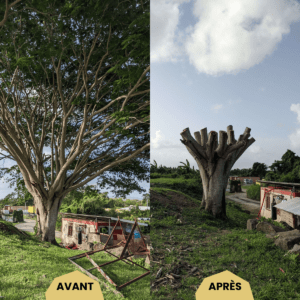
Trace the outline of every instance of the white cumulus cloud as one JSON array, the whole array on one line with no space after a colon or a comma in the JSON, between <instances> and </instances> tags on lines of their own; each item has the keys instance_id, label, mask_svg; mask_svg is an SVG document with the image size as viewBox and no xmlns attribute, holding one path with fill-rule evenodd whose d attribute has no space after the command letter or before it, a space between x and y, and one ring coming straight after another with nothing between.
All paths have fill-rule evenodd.
<instances>
[{"instance_id":1,"label":"white cumulus cloud","mask_svg":"<svg viewBox=\"0 0 300 300\"><path fill-rule=\"evenodd\" d=\"M183 37L183 30L178 30L181 13L180 4L191 0L151 0L151 62L176 61L179 55L187 54L190 62L200 72L212 75L220 75L226 73L236 73L241 70L250 68L262 62L268 55L272 54L282 39L283 35L289 33L291 24L300 20L300 4L295 0L262 0L258 1L248 0L195 0L193 12L198 22L189 26L184 30L185 37Z\"/></svg>"},{"instance_id":2,"label":"white cumulus cloud","mask_svg":"<svg viewBox=\"0 0 300 300\"><path fill-rule=\"evenodd\" d=\"M292 104L290 108L291 111L296 113L297 115L297 120L300 124L300 105L299 103L297 104Z\"/></svg>"},{"instance_id":3,"label":"white cumulus cloud","mask_svg":"<svg viewBox=\"0 0 300 300\"><path fill-rule=\"evenodd\" d=\"M152 138L151 141L151 147L156 148L160 147L159 146L159 142L164 139L163 135L159 132L161 131L159 129L157 132L156 130L155 137L156 138Z\"/></svg>"},{"instance_id":4,"label":"white cumulus cloud","mask_svg":"<svg viewBox=\"0 0 300 300\"><path fill-rule=\"evenodd\" d=\"M179 22L180 12L179 8L180 4L191 1L189 0L151 0L150 26L151 32L150 38L151 56L151 62L168 61L175 61L180 52L179 48L175 41L176 36L175 33Z\"/></svg>"},{"instance_id":5,"label":"white cumulus cloud","mask_svg":"<svg viewBox=\"0 0 300 300\"><path fill-rule=\"evenodd\" d=\"M195 2L194 14L199 18L199 22L195 25L194 30L187 40L186 47L190 62L196 67L199 72L203 72L212 75L218 75L224 73L235 73L243 69L248 69L261 62L276 49L277 44L282 40L282 36L290 32L290 24L300 20L300 4L294 0L289 1L283 0L262 0L258 1L246 0L203 0Z\"/></svg>"}]
</instances>

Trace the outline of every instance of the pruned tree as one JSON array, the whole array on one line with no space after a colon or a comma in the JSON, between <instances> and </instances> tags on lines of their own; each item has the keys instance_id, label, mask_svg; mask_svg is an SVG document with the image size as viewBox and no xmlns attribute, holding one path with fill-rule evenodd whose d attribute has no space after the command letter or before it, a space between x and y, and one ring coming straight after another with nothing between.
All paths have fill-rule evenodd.
<instances>
[{"instance_id":1,"label":"pruned tree","mask_svg":"<svg viewBox=\"0 0 300 300\"><path fill-rule=\"evenodd\" d=\"M130 37L133 33L137 34L144 25L145 36L149 27L149 13L132 1L110 1L106 0L89 7L87 11L74 13L73 5L46 7L48 12L53 8L52 18L42 13L29 16L24 11L18 20L9 24L8 30L18 29L11 33L11 43L9 39L9 31L2 31L7 43L2 46L0 60L1 67L0 78L0 157L13 160L17 163L27 189L32 195L39 214L38 234L42 236L42 240L55 243L55 226L58 212L64 198L70 192L82 187L105 172L118 166L126 167L126 163L139 157L149 158L149 124L150 120L149 109L149 75L150 67L148 57L149 48Z\"/></svg>"},{"instance_id":2,"label":"pruned tree","mask_svg":"<svg viewBox=\"0 0 300 300\"><path fill-rule=\"evenodd\" d=\"M189 128L184 129L181 133L183 139L181 141L186 147L189 152L197 162L202 180L203 188L203 197L201 207L205 207L205 210L211 213L218 218L226 218L225 191L230 171L234 164L238 159L255 140L254 138L249 139L251 129L246 127L244 134L243 133L236 142L234 135L233 127L231 125L227 127L227 132L223 131L219 131L219 143L217 132L212 131L207 136L207 128L202 129L200 132L194 132L195 140L190 133Z\"/></svg>"}]
</instances>

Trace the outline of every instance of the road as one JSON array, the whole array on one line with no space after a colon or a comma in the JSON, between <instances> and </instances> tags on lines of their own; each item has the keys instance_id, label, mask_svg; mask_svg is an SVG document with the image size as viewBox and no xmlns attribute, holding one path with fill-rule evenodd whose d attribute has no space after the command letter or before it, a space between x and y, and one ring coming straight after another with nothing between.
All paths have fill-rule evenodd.
<instances>
[{"instance_id":1,"label":"road","mask_svg":"<svg viewBox=\"0 0 300 300\"><path fill-rule=\"evenodd\" d=\"M34 232L34 228L36 221L31 219L24 219L24 223L20 223L15 225L15 227L24 231L30 232ZM61 238L61 232L59 231L55 231L55 237L57 238Z\"/></svg>"},{"instance_id":2,"label":"road","mask_svg":"<svg viewBox=\"0 0 300 300\"><path fill-rule=\"evenodd\" d=\"M226 198L237 203L241 204L243 208L249 210L254 213L258 213L260 209L260 202L256 200L254 200L247 198L244 188L242 193L233 193L230 195L226 196Z\"/></svg>"}]
</instances>

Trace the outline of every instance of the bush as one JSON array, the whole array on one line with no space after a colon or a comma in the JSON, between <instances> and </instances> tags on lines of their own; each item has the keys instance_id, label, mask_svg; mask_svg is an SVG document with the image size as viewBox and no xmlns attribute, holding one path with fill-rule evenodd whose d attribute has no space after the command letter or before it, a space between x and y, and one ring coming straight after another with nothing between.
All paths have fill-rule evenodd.
<instances>
[{"instance_id":1,"label":"bush","mask_svg":"<svg viewBox=\"0 0 300 300\"><path fill-rule=\"evenodd\" d=\"M251 199L258 200L260 200L260 185L252 184L247 190L247 197Z\"/></svg>"},{"instance_id":2,"label":"bush","mask_svg":"<svg viewBox=\"0 0 300 300\"><path fill-rule=\"evenodd\" d=\"M18 210L14 210L13 213L13 221L16 222L23 222L24 220L23 216L23 212L22 210L16 211Z\"/></svg>"},{"instance_id":3,"label":"bush","mask_svg":"<svg viewBox=\"0 0 300 300\"><path fill-rule=\"evenodd\" d=\"M149 226L140 226L141 233L144 234L150 233L150 224L147 225Z\"/></svg>"},{"instance_id":4,"label":"bush","mask_svg":"<svg viewBox=\"0 0 300 300\"><path fill-rule=\"evenodd\" d=\"M182 176L181 174L177 173L169 173L165 174L155 173L150 173L150 177L151 179L162 178L176 178Z\"/></svg>"}]
</instances>

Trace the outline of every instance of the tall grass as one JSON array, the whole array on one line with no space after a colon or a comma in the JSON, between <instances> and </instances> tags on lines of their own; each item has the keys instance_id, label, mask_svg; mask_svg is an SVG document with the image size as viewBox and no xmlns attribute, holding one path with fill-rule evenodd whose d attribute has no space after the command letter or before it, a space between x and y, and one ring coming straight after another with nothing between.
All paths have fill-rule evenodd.
<instances>
[{"instance_id":1,"label":"tall grass","mask_svg":"<svg viewBox=\"0 0 300 300\"><path fill-rule=\"evenodd\" d=\"M260 200L260 185L252 184L247 190L247 197L251 199L258 200Z\"/></svg>"}]
</instances>

